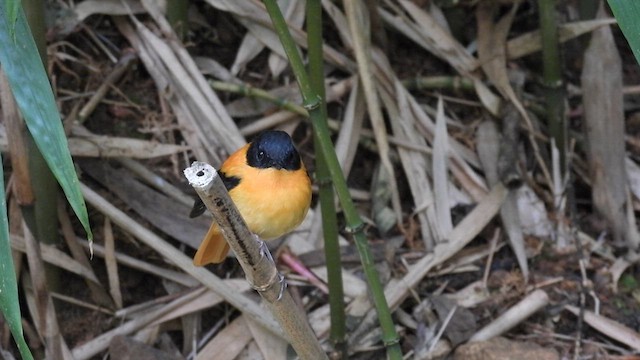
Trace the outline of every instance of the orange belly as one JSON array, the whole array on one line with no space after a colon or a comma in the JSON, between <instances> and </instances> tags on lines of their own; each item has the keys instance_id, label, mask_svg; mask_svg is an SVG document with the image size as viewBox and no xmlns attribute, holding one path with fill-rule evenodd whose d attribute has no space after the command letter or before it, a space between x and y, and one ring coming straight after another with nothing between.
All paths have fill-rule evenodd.
<instances>
[{"instance_id":1,"label":"orange belly","mask_svg":"<svg viewBox=\"0 0 640 360\"><path fill-rule=\"evenodd\" d=\"M231 197L250 230L264 240L274 239L292 231L303 221L309 208L311 199L311 182L303 166L300 170L295 171L279 170L273 168L253 170L250 175L240 176L240 183L229 192ZM218 263L224 260L229 250L229 246L220 231L215 221L207 233L194 258L194 265L201 266L211 263Z\"/></svg>"}]
</instances>

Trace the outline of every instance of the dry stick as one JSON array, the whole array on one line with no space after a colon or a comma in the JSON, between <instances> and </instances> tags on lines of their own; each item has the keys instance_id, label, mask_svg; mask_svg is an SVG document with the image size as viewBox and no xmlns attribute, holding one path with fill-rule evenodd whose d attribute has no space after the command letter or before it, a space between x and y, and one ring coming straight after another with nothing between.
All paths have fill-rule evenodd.
<instances>
[{"instance_id":1,"label":"dry stick","mask_svg":"<svg viewBox=\"0 0 640 360\"><path fill-rule=\"evenodd\" d=\"M78 114L77 121L82 124L93 112L96 107L103 99L113 84L122 76L137 57L134 52L126 52L113 70L104 80L100 86L89 100L83 107Z\"/></svg>"},{"instance_id":2,"label":"dry stick","mask_svg":"<svg viewBox=\"0 0 640 360\"><path fill-rule=\"evenodd\" d=\"M185 176L214 217L231 248L235 253L239 262L245 273L248 281L266 302L269 308L280 324L292 346L301 359L328 359L307 321L305 313L297 305L286 288L286 282L284 278L277 270L274 262L265 244L261 241L256 239L248 229L245 223L231 199L223 183L216 170L210 165L200 162L195 162L184 171Z\"/></svg>"},{"instance_id":3,"label":"dry stick","mask_svg":"<svg viewBox=\"0 0 640 360\"><path fill-rule=\"evenodd\" d=\"M104 223L104 227L105 255L104 259L107 272L107 276L109 285L109 290L117 308L117 309L121 309L123 305L122 293L120 289L120 281L118 273L118 265L115 256L115 241L110 219L105 216Z\"/></svg>"},{"instance_id":4,"label":"dry stick","mask_svg":"<svg viewBox=\"0 0 640 360\"><path fill-rule=\"evenodd\" d=\"M149 263L115 251L115 257L122 265L171 281L186 287L194 287L200 283L192 277L184 273L158 266ZM98 244L93 244L94 254L99 257L105 257L105 248ZM84 240L79 238L75 241L83 247L89 248L89 244Z\"/></svg>"},{"instance_id":5,"label":"dry stick","mask_svg":"<svg viewBox=\"0 0 640 360\"><path fill-rule=\"evenodd\" d=\"M91 358L103 351L107 348L114 337L120 335L127 335L143 328L162 316L191 301L202 293L205 289L200 289L187 294L151 312L126 322L119 326L106 332L87 342L72 349L73 358L77 360L82 360Z\"/></svg>"},{"instance_id":6,"label":"dry stick","mask_svg":"<svg viewBox=\"0 0 640 360\"><path fill-rule=\"evenodd\" d=\"M27 259L29 265L31 282L35 299L36 327L45 345L47 356L53 359L63 359L63 339L60 333L55 310L47 284L45 274L45 269L40 250L40 242L35 239L23 221L23 230L25 235L25 239Z\"/></svg>"},{"instance_id":7,"label":"dry stick","mask_svg":"<svg viewBox=\"0 0 640 360\"><path fill-rule=\"evenodd\" d=\"M60 199L58 202L58 222L59 220L62 235L73 257L78 263L82 265L95 277L90 261L82 247L76 240L76 236L64 202ZM111 309L114 308L114 303L110 296L99 281L94 282L90 281L85 281L91 293L91 297L97 304Z\"/></svg>"},{"instance_id":8,"label":"dry stick","mask_svg":"<svg viewBox=\"0 0 640 360\"><path fill-rule=\"evenodd\" d=\"M283 337L282 331L278 325L260 306L250 299L227 285L224 281L202 267L196 267L192 264L192 260L163 239L138 223L123 212L107 201L94 191L82 183L81 190L86 201L106 216L110 217L113 223L119 226L139 240L159 253L166 259L187 273L218 294L233 306L240 310L245 314L253 318L267 329Z\"/></svg>"},{"instance_id":9,"label":"dry stick","mask_svg":"<svg viewBox=\"0 0 640 360\"><path fill-rule=\"evenodd\" d=\"M545 291L538 289L530 294L504 313L498 318L474 334L470 340L472 342L485 341L496 336L498 336L512 328L546 305L549 301L548 295Z\"/></svg>"},{"instance_id":10,"label":"dry stick","mask_svg":"<svg viewBox=\"0 0 640 360\"><path fill-rule=\"evenodd\" d=\"M179 202L190 207L193 205L193 199L160 176L157 175L150 170L141 163L129 158L119 158L118 161L126 168L141 178L152 187Z\"/></svg>"}]
</instances>

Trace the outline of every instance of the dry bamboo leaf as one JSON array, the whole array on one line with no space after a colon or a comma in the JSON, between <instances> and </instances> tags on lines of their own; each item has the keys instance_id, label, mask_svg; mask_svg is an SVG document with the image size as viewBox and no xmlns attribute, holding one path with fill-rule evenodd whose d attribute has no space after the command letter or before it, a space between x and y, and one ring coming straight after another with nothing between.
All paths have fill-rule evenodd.
<instances>
[{"instance_id":1,"label":"dry bamboo leaf","mask_svg":"<svg viewBox=\"0 0 640 360\"><path fill-rule=\"evenodd\" d=\"M324 338L326 334L330 327L330 308L328 303L320 307L311 311L308 315L309 322L318 338Z\"/></svg>"},{"instance_id":2,"label":"dry bamboo leaf","mask_svg":"<svg viewBox=\"0 0 640 360\"><path fill-rule=\"evenodd\" d=\"M587 310L584 310L583 314L585 322L595 329L617 341L627 345L636 351L640 351L640 333L637 332L625 326L620 323L603 316L599 315ZM580 311L577 307L568 305L564 307L576 316L580 316Z\"/></svg>"},{"instance_id":3,"label":"dry bamboo leaf","mask_svg":"<svg viewBox=\"0 0 640 360\"><path fill-rule=\"evenodd\" d=\"M408 293L409 289L417 284L432 268L448 259L459 251L475 237L496 214L502 206L507 194L507 190L501 184L497 184L492 190L452 231L448 242L437 244L432 254L428 254L418 262L411 266L408 273L401 279L397 281L392 281L386 288L385 293L391 308L396 307Z\"/></svg>"},{"instance_id":4,"label":"dry bamboo leaf","mask_svg":"<svg viewBox=\"0 0 640 360\"><path fill-rule=\"evenodd\" d=\"M522 103L516 94L509 80L506 64L506 53L505 46L508 34L519 3L515 3L512 7L510 12L502 17L495 25L493 22L493 14L495 10L494 3L488 2L481 2L476 11L478 26L478 51L481 64L483 69L487 76L505 98L507 98L515 107L523 118L527 129L534 154L548 185L552 185L551 177L547 168L546 164L541 157L537 142L533 137L533 123Z\"/></svg>"},{"instance_id":5,"label":"dry bamboo leaf","mask_svg":"<svg viewBox=\"0 0 640 360\"><path fill-rule=\"evenodd\" d=\"M73 357L77 360L82 360L89 359L108 348L109 344L114 337L120 335L128 335L143 328L158 318L169 312L175 308L180 306L184 303L189 301L199 293L193 292L174 300L170 303L165 305L160 308L127 322L96 337L72 349Z\"/></svg>"},{"instance_id":6,"label":"dry bamboo leaf","mask_svg":"<svg viewBox=\"0 0 640 360\"><path fill-rule=\"evenodd\" d=\"M258 346L255 341L250 341L249 343L243 350L236 358L236 360L251 360L262 359L262 355Z\"/></svg>"},{"instance_id":7,"label":"dry bamboo leaf","mask_svg":"<svg viewBox=\"0 0 640 360\"><path fill-rule=\"evenodd\" d=\"M350 271L346 269L342 269L342 274L344 293L345 297L352 299L367 293L367 285L365 281L361 278L355 275ZM319 268L314 268L313 270L316 275L324 281L328 282L327 267L321 267Z\"/></svg>"},{"instance_id":8,"label":"dry bamboo leaf","mask_svg":"<svg viewBox=\"0 0 640 360\"><path fill-rule=\"evenodd\" d=\"M463 188L467 191L476 202L484 197L488 191L485 182L471 167L471 165L480 167L480 162L477 155L454 139L450 137L449 142L450 147L449 150L450 170L455 178L461 183ZM414 126L411 131L425 133L425 138L432 139L435 133L435 124L418 103L414 97L403 87L398 83L399 89L401 89L404 97L409 104L405 106L400 106L400 110L408 106L408 110L412 115ZM405 103L398 100L399 105Z\"/></svg>"},{"instance_id":9,"label":"dry bamboo leaf","mask_svg":"<svg viewBox=\"0 0 640 360\"><path fill-rule=\"evenodd\" d=\"M383 236L398 223L393 209L388 205L393 195L391 191L391 176L387 171L385 167L378 163L375 167L371 184L370 193L372 194L371 201L371 216L375 226Z\"/></svg>"},{"instance_id":10,"label":"dry bamboo leaf","mask_svg":"<svg viewBox=\"0 0 640 360\"><path fill-rule=\"evenodd\" d=\"M371 46L363 19L366 19L366 10L360 2L352 1L344 2L345 11L349 25L351 35L354 42L354 50L357 63L359 78L362 85L366 104L370 122L373 129L378 150L380 161L385 170L389 176L389 188L391 195L391 201L395 215L397 224L402 225L402 212L394 168L389 157L389 145L386 127L382 113L378 93L377 85L374 77L375 73L371 52L378 53Z\"/></svg>"},{"instance_id":11,"label":"dry bamboo leaf","mask_svg":"<svg viewBox=\"0 0 640 360\"><path fill-rule=\"evenodd\" d=\"M172 85L171 78L163 64L158 54L152 50L135 30L129 22L122 18L114 17L114 22L120 31L134 48L146 69L153 79L161 95L166 95ZM185 140L198 159L211 159L221 163L219 156L208 151L209 147L204 146L205 142L201 138L202 132L198 131L198 126L195 118L185 102L175 96L166 96L167 100L171 106L180 126L181 133Z\"/></svg>"},{"instance_id":12,"label":"dry bamboo leaf","mask_svg":"<svg viewBox=\"0 0 640 360\"><path fill-rule=\"evenodd\" d=\"M406 0L400 0L399 4L403 6L407 13L413 18L415 26L419 27L419 35L424 39L425 43L428 47L427 50L446 61L458 71L464 74L469 72L477 66L477 60L467 52L461 44L429 14L416 5L414 2Z\"/></svg>"},{"instance_id":13,"label":"dry bamboo leaf","mask_svg":"<svg viewBox=\"0 0 640 360\"><path fill-rule=\"evenodd\" d=\"M583 91L584 116L588 159L593 188L592 195L595 208L609 223L616 241L623 241L631 248L637 248L640 243L640 236L637 231L634 217L629 221L627 214L631 207L627 200L629 191L625 166L624 116L622 86L622 69L621 60L609 27L603 27L593 32L592 38L584 56L584 66L581 79ZM598 17L603 17L603 9Z\"/></svg>"},{"instance_id":14,"label":"dry bamboo leaf","mask_svg":"<svg viewBox=\"0 0 640 360\"><path fill-rule=\"evenodd\" d=\"M293 27L301 30L305 17L305 7L306 3L305 1L289 0L278 0L279 6L289 27ZM287 58L275 53L271 53L268 60L269 68L273 78L277 78L288 65L288 61Z\"/></svg>"},{"instance_id":15,"label":"dry bamboo leaf","mask_svg":"<svg viewBox=\"0 0 640 360\"><path fill-rule=\"evenodd\" d=\"M286 110L282 110L269 115L260 119L251 122L240 129L241 133L246 136L254 135L260 132L274 127L279 126L285 123L296 121L301 117L299 114Z\"/></svg>"},{"instance_id":16,"label":"dry bamboo leaf","mask_svg":"<svg viewBox=\"0 0 640 360\"><path fill-rule=\"evenodd\" d=\"M498 161L501 138L495 123L491 121L483 121L478 127L475 140L478 155L488 183L491 185L495 184L499 181L498 176Z\"/></svg>"},{"instance_id":17,"label":"dry bamboo leaf","mask_svg":"<svg viewBox=\"0 0 640 360\"><path fill-rule=\"evenodd\" d=\"M448 165L447 167L449 152L448 135L445 115L444 117L443 101L440 96L438 100L436 120L436 124L433 147L433 173L434 191L436 215L438 220L438 224L443 238L447 239L453 228L453 224L450 209L450 203L448 187Z\"/></svg>"},{"instance_id":18,"label":"dry bamboo leaf","mask_svg":"<svg viewBox=\"0 0 640 360\"><path fill-rule=\"evenodd\" d=\"M231 72L222 65L212 58L199 56L201 57L194 57L194 60L199 70L205 75L209 75L221 81L240 84L243 82L234 76Z\"/></svg>"},{"instance_id":19,"label":"dry bamboo leaf","mask_svg":"<svg viewBox=\"0 0 640 360\"><path fill-rule=\"evenodd\" d=\"M342 168L345 178L349 175L355 156L356 151L358 147L360 133L363 124L365 112L365 105L362 90L356 77L353 80L353 87L351 91L345 108L340 131L335 143L335 151Z\"/></svg>"},{"instance_id":20,"label":"dry bamboo leaf","mask_svg":"<svg viewBox=\"0 0 640 360\"><path fill-rule=\"evenodd\" d=\"M145 272L157 277L175 282L186 287L192 287L198 285L197 281L188 275L169 269L157 266L132 257L127 255L116 252L115 254L116 258L121 264L131 268ZM104 258L105 250L101 245L93 244L95 255ZM89 247L88 241L79 239L78 242L83 246L87 248Z\"/></svg>"},{"instance_id":21,"label":"dry bamboo leaf","mask_svg":"<svg viewBox=\"0 0 640 360\"><path fill-rule=\"evenodd\" d=\"M627 175L630 189L631 193L635 196L636 199L640 199L640 167L633 160L626 156L625 161L625 168Z\"/></svg>"},{"instance_id":22,"label":"dry bamboo leaf","mask_svg":"<svg viewBox=\"0 0 640 360\"><path fill-rule=\"evenodd\" d=\"M215 141L219 144L223 145L229 154L245 144L244 140L239 134L228 128L220 121L222 117L216 116L217 112L210 103L203 92L199 88L195 80L191 75L173 50L164 40L157 36L141 24L137 23L136 29L141 37L150 48L157 53L169 73L170 78L175 86L174 91L174 95L180 97L181 100L190 105L195 112L196 110L199 130L203 132L203 142L208 143Z\"/></svg>"},{"instance_id":23,"label":"dry bamboo leaf","mask_svg":"<svg viewBox=\"0 0 640 360\"><path fill-rule=\"evenodd\" d=\"M244 318L240 316L225 327L196 354L195 360L232 360L236 358L252 338L252 334Z\"/></svg>"},{"instance_id":24,"label":"dry bamboo leaf","mask_svg":"<svg viewBox=\"0 0 640 360\"><path fill-rule=\"evenodd\" d=\"M162 255L165 259L192 276L210 289L218 293L226 300L245 314L254 318L267 328L277 334L282 334L282 330L270 314L261 309L256 303L247 297L238 293L222 282L222 280L204 268L194 266L191 259L160 237L136 222L123 212L108 202L94 191L81 183L81 189L87 203L91 205L110 218L117 225Z\"/></svg>"},{"instance_id":25,"label":"dry bamboo leaf","mask_svg":"<svg viewBox=\"0 0 640 360\"><path fill-rule=\"evenodd\" d=\"M499 114L500 104L500 100L480 79L471 73L478 65L478 61L472 56L449 34L428 14L411 2L404 0L401 3L416 21L411 21L402 14L393 15L381 8L379 9L381 17L389 24L408 37L422 47L447 62L461 74L472 79L477 94L482 103L488 111L495 115Z\"/></svg>"},{"instance_id":26,"label":"dry bamboo leaf","mask_svg":"<svg viewBox=\"0 0 640 360\"><path fill-rule=\"evenodd\" d=\"M244 37L236 53L236 56L232 65L230 69L231 74L235 76L239 74L242 70L243 71L247 64L252 60L263 50L265 46L261 43L259 39L254 36L252 32L248 32Z\"/></svg>"},{"instance_id":27,"label":"dry bamboo leaf","mask_svg":"<svg viewBox=\"0 0 640 360\"><path fill-rule=\"evenodd\" d=\"M287 358L287 354L288 342L275 336L253 321L245 317L245 321L250 331L254 341L255 341L259 348L263 359L283 359Z\"/></svg>"},{"instance_id":28,"label":"dry bamboo leaf","mask_svg":"<svg viewBox=\"0 0 640 360\"><path fill-rule=\"evenodd\" d=\"M277 36L271 27L271 22L264 8L260 2L254 1L216 0L204 0L210 5L221 10L226 11L238 16L237 20L246 27L255 36L272 51L279 54L284 57L286 56ZM345 70L355 70L355 64L346 56L342 53L326 45L323 48L325 60L329 63L337 66ZM306 34L298 29L290 27L289 31L298 45L305 47L307 43Z\"/></svg>"},{"instance_id":29,"label":"dry bamboo leaf","mask_svg":"<svg viewBox=\"0 0 640 360\"><path fill-rule=\"evenodd\" d=\"M48 288L44 265L41 254L40 246L40 242L34 238L25 222L23 221L23 229L26 252L29 269L29 275L34 296L34 300L32 314L36 314L34 321L37 330L44 343L47 357L55 359L69 359L64 353L63 348L64 340L60 334L56 311Z\"/></svg>"},{"instance_id":30,"label":"dry bamboo leaf","mask_svg":"<svg viewBox=\"0 0 640 360\"><path fill-rule=\"evenodd\" d=\"M503 203L508 191L502 184L498 184L452 231L448 242L437 244L432 252L427 254L419 261L409 267L409 271L403 278L390 280L385 289L385 296L391 309L397 307L411 291L426 275L431 269L445 261L462 249L475 237L498 212ZM362 337L370 324L376 321L375 311L369 310L357 329L350 334L350 342ZM321 329L320 333L323 333L329 329Z\"/></svg>"},{"instance_id":31,"label":"dry bamboo leaf","mask_svg":"<svg viewBox=\"0 0 640 360\"><path fill-rule=\"evenodd\" d=\"M620 279L624 273L633 263L628 261L621 257L614 259L613 264L609 267L608 271L611 276L611 283L610 287L614 293L618 293L618 283Z\"/></svg>"},{"instance_id":32,"label":"dry bamboo leaf","mask_svg":"<svg viewBox=\"0 0 640 360\"><path fill-rule=\"evenodd\" d=\"M515 255L524 278L528 279L529 273L524 241L518 208L518 197L517 192L510 190L500 211L500 216L512 249ZM476 141L479 155L489 184L493 186L500 181L498 174L498 160L500 148L503 141L498 133L497 128L493 122L489 121L485 121L479 126Z\"/></svg>"},{"instance_id":33,"label":"dry bamboo leaf","mask_svg":"<svg viewBox=\"0 0 640 360\"><path fill-rule=\"evenodd\" d=\"M0 142L3 153L9 151L12 168L11 176L15 179L12 185L12 189L20 205L30 205L34 203L35 199L34 190L31 185L29 164L28 147L26 143L26 125L21 116L14 96L4 71L0 69L0 101L2 109L3 123L0 127Z\"/></svg>"},{"instance_id":34,"label":"dry bamboo leaf","mask_svg":"<svg viewBox=\"0 0 640 360\"><path fill-rule=\"evenodd\" d=\"M429 164L424 154L404 148L398 148L401 162L411 190L415 205L414 211L420 224L424 244L426 249L430 249L442 239L439 228L434 203L435 201L428 175ZM385 91L379 93L391 118L396 119L391 124L395 136L402 141L426 146L426 141L415 129L415 116L409 103L412 99L408 93L396 79L395 87L396 91L395 97Z\"/></svg>"},{"instance_id":35,"label":"dry bamboo leaf","mask_svg":"<svg viewBox=\"0 0 640 360\"><path fill-rule=\"evenodd\" d=\"M544 203L530 187L525 185L521 187L517 190L518 211L523 232L540 238L551 238L553 233L553 226L548 216Z\"/></svg>"},{"instance_id":36,"label":"dry bamboo leaf","mask_svg":"<svg viewBox=\"0 0 640 360\"><path fill-rule=\"evenodd\" d=\"M98 285L99 281L93 272L75 260L65 253L59 250L54 246L44 244L40 244L40 248L42 259L46 262L67 271L80 276ZM27 252L24 238L15 234L11 234L11 248L21 252Z\"/></svg>"},{"instance_id":37,"label":"dry bamboo leaf","mask_svg":"<svg viewBox=\"0 0 640 360\"><path fill-rule=\"evenodd\" d=\"M118 161L122 166L129 170L148 185L157 190L177 201L188 206L192 206L194 201L192 197L191 197L162 177L156 174L140 162L127 158L119 158Z\"/></svg>"},{"instance_id":38,"label":"dry bamboo leaf","mask_svg":"<svg viewBox=\"0 0 640 360\"><path fill-rule=\"evenodd\" d=\"M506 45L506 49L507 57L511 60L515 59L540 51L541 49L540 31L536 30L531 32L521 35L508 41ZM600 28L607 25L613 24L617 21L613 18L607 18L603 19L589 20L563 24L559 24L558 32L559 42L562 43L573 39L582 35Z\"/></svg>"},{"instance_id":39,"label":"dry bamboo leaf","mask_svg":"<svg viewBox=\"0 0 640 360\"><path fill-rule=\"evenodd\" d=\"M189 81L186 85L181 82L185 79L175 78L180 85L191 86L191 82L196 88L197 94L202 96L206 103L208 111L202 119L199 118L195 119L205 121L203 127L211 127L219 137L220 142L225 148L230 153L242 146L246 143L244 139L240 134L235 123L226 111L222 103L207 81L199 70L193 58L179 39L174 30L164 15L156 2L151 0L142 0L143 4L158 26L167 37L165 40L179 61L180 65L189 76ZM169 65L169 69L174 72L178 69L172 69ZM191 98L185 98L186 101Z\"/></svg>"},{"instance_id":40,"label":"dry bamboo leaf","mask_svg":"<svg viewBox=\"0 0 640 360\"><path fill-rule=\"evenodd\" d=\"M448 294L447 296L455 300L458 305L465 308L471 308L476 306L490 299L491 298L491 294L484 285L482 279L477 281L473 282L457 292L452 294Z\"/></svg>"},{"instance_id":41,"label":"dry bamboo leaf","mask_svg":"<svg viewBox=\"0 0 640 360\"><path fill-rule=\"evenodd\" d=\"M145 159L170 155L185 152L188 148L184 146L169 144L162 144L154 142L136 139L95 135L84 137L70 137L68 141L70 151L73 156L106 158L111 157L127 157L141 159Z\"/></svg>"},{"instance_id":42,"label":"dry bamboo leaf","mask_svg":"<svg viewBox=\"0 0 640 360\"><path fill-rule=\"evenodd\" d=\"M78 21L81 22L91 15L99 14L106 15L124 15L144 13L145 11L140 1L132 0L86 0L77 4L73 9Z\"/></svg>"},{"instance_id":43,"label":"dry bamboo leaf","mask_svg":"<svg viewBox=\"0 0 640 360\"><path fill-rule=\"evenodd\" d=\"M192 206L177 202L171 198L152 189L133 177L131 173L122 168L117 169L106 163L94 161L82 161L81 166L88 174L113 192L135 211L159 229L192 248L196 249L210 225L211 220L206 217L200 217L196 219L189 219L189 211Z\"/></svg>"},{"instance_id":44,"label":"dry bamboo leaf","mask_svg":"<svg viewBox=\"0 0 640 360\"><path fill-rule=\"evenodd\" d=\"M51 297L47 302L47 320L46 318L47 327L44 331L36 326L40 337L44 342L46 351L45 354L47 359L51 358L65 360L76 360L72 354L66 342L59 332L55 310ZM33 319L35 324L40 323L40 314L37 309L35 295L32 290L32 288L23 284L28 309ZM59 352L53 353L51 352L51 348L55 348ZM23 279L27 280L28 276Z\"/></svg>"},{"instance_id":45,"label":"dry bamboo leaf","mask_svg":"<svg viewBox=\"0 0 640 360\"><path fill-rule=\"evenodd\" d=\"M68 248L74 259L76 261L91 273L93 278L96 278L89 259L82 247L76 240L76 236L66 207L66 203L59 198L57 213L62 235ZM112 299L104 288L100 283L92 281L86 281L93 300L96 304L111 309L115 307Z\"/></svg>"},{"instance_id":46,"label":"dry bamboo leaf","mask_svg":"<svg viewBox=\"0 0 640 360\"><path fill-rule=\"evenodd\" d=\"M353 48L353 43L351 39L351 35L349 30L349 26L345 16L344 15L337 5L336 5L330 0L322 0L322 5L329 18L332 20L338 31L337 32L342 44L347 48Z\"/></svg>"},{"instance_id":47,"label":"dry bamboo leaf","mask_svg":"<svg viewBox=\"0 0 640 360\"><path fill-rule=\"evenodd\" d=\"M118 273L118 268L117 261L115 257L115 241L111 224L111 222L108 217L105 217L104 224L105 257L104 256L109 284L110 293L116 305L116 309L121 309L123 306L122 294L120 290L120 281Z\"/></svg>"},{"instance_id":48,"label":"dry bamboo leaf","mask_svg":"<svg viewBox=\"0 0 640 360\"><path fill-rule=\"evenodd\" d=\"M517 193L511 190L510 191L500 212L503 225L508 238L509 243L515 255L525 281L527 281L529 277L529 271L525 247L525 243L519 216L517 197Z\"/></svg>"},{"instance_id":49,"label":"dry bamboo leaf","mask_svg":"<svg viewBox=\"0 0 640 360\"><path fill-rule=\"evenodd\" d=\"M224 299L217 294L203 287L202 290L196 297L167 313L155 320L152 324L157 325L190 314L213 307L224 301ZM248 283L242 279L228 279L223 281L232 288L241 293L250 290Z\"/></svg>"}]
</instances>

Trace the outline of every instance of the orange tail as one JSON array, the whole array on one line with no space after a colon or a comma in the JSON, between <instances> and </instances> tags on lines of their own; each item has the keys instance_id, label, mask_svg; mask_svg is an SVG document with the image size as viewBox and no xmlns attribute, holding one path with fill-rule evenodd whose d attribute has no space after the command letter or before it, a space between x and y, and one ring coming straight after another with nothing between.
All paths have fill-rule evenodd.
<instances>
[{"instance_id":1,"label":"orange tail","mask_svg":"<svg viewBox=\"0 0 640 360\"><path fill-rule=\"evenodd\" d=\"M199 247L194 257L193 262L195 266L203 266L210 263L221 263L225 258L229 251L229 246L224 237L215 223L213 222Z\"/></svg>"}]
</instances>

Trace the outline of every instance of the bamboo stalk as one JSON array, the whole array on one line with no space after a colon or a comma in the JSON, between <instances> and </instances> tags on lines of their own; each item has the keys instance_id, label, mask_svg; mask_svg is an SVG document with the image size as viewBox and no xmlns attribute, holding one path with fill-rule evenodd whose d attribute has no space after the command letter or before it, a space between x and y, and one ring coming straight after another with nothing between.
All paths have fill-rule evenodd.
<instances>
[{"instance_id":1,"label":"bamboo stalk","mask_svg":"<svg viewBox=\"0 0 640 360\"><path fill-rule=\"evenodd\" d=\"M327 162L328 169L334 184L334 188L337 194L343 209L347 225L346 231L352 234L359 252L364 271L378 315L383 334L382 338L390 359L402 359L398 335L396 331L378 274L375 268L372 255L368 245L366 236L363 231L364 225L351 199L343 173L332 145L327 122L323 115L320 107L322 101L313 90L305 70L301 56L289 31L286 23L275 0L263 0L295 75L301 91L304 106L309 112L316 140Z\"/></svg>"},{"instance_id":2,"label":"bamboo stalk","mask_svg":"<svg viewBox=\"0 0 640 360\"><path fill-rule=\"evenodd\" d=\"M555 8L556 4L556 0L538 0L540 27L542 46L543 74L543 84L546 88L545 97L550 135L555 139L555 143L560 153L560 158L562 177L566 173L567 159L567 126L564 115L564 103L566 95L564 89L561 71L561 59L559 51L559 44L558 29L556 21Z\"/></svg>"},{"instance_id":3,"label":"bamboo stalk","mask_svg":"<svg viewBox=\"0 0 640 360\"><path fill-rule=\"evenodd\" d=\"M321 211L324 241L324 247L328 278L330 314L331 321L330 338L338 357L348 359L343 282L342 277L342 265L338 240L338 229L334 190L326 159L319 146L319 141L316 136L314 140L314 149L316 157L316 178L319 188L319 199ZM308 70L312 88L321 98L321 110L325 119L327 118L326 99L323 71L322 34L322 9L320 0L309 0L307 4L306 22L308 38L308 55L309 61Z\"/></svg>"},{"instance_id":4,"label":"bamboo stalk","mask_svg":"<svg viewBox=\"0 0 640 360\"><path fill-rule=\"evenodd\" d=\"M278 271L266 245L249 231L243 219L230 197L223 183L216 170L210 165L200 162L194 162L191 167L185 169L184 173L186 178L196 191L213 216L242 267L249 283L261 296L281 326L288 340L300 358L305 359L328 359L311 328L302 309L295 303L286 288L286 282L284 278Z\"/></svg>"}]
</instances>

